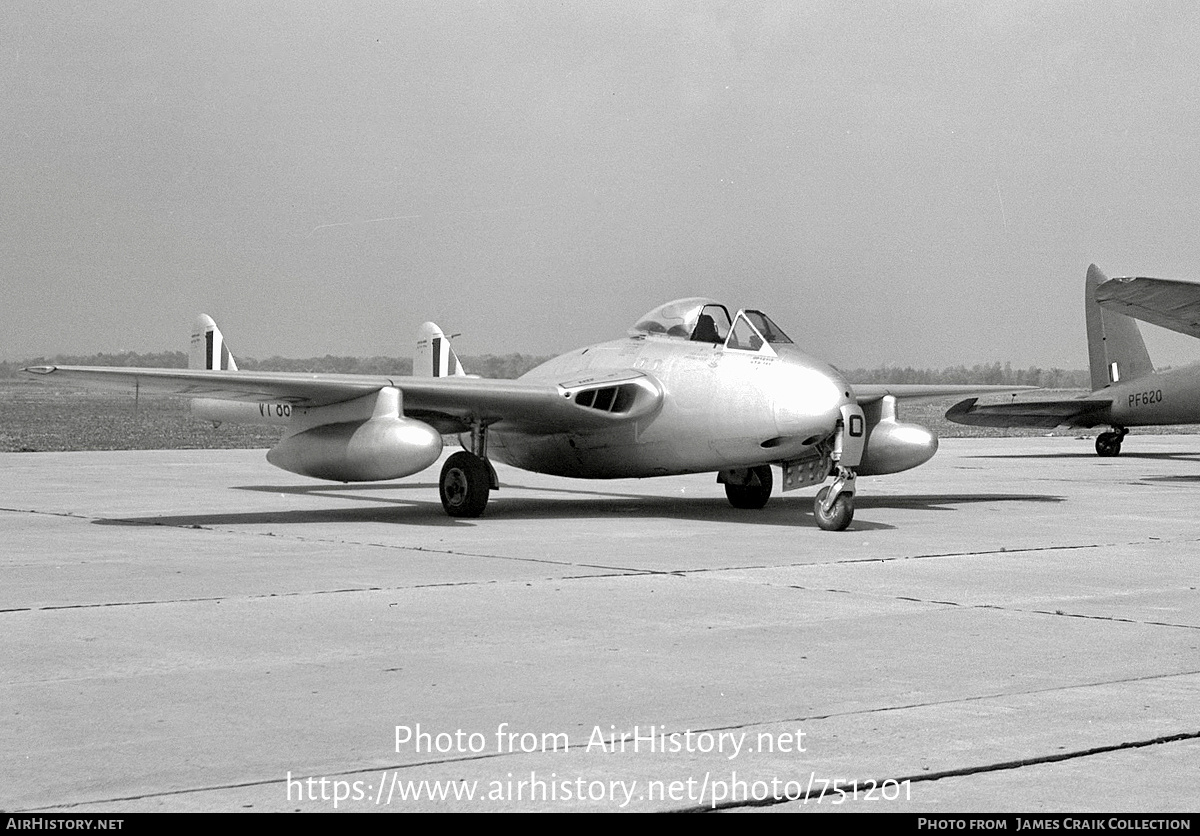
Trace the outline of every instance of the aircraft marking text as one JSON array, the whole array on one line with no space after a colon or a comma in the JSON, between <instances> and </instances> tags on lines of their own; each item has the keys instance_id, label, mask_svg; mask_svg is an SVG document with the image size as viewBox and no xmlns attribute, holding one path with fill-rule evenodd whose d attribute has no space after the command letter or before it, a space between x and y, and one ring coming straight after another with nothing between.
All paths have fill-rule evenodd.
<instances>
[{"instance_id":1,"label":"aircraft marking text","mask_svg":"<svg viewBox=\"0 0 1200 836\"><path fill-rule=\"evenodd\" d=\"M1146 406L1151 404L1163 402L1163 393L1161 389L1158 389L1149 391L1131 394L1128 399L1129 403L1129 407Z\"/></svg>"}]
</instances>

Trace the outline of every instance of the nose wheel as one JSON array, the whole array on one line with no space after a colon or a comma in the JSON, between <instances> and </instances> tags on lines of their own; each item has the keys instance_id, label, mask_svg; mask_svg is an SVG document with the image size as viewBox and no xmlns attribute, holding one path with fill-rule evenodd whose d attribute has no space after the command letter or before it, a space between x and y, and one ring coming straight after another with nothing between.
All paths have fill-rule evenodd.
<instances>
[{"instance_id":1,"label":"nose wheel","mask_svg":"<svg viewBox=\"0 0 1200 836\"><path fill-rule=\"evenodd\" d=\"M834 435L831 457L835 463L834 480L832 484L820 490L814 501L814 515L820 529L830 531L841 531L846 529L853 519L856 476L855 470L862 461L866 444L866 424L863 410L857 403L847 402L840 406L841 416L837 423ZM890 401L885 397L883 408L894 414L894 398Z\"/></svg>"},{"instance_id":2,"label":"nose wheel","mask_svg":"<svg viewBox=\"0 0 1200 836\"><path fill-rule=\"evenodd\" d=\"M855 474L851 471L839 467L838 476L832 484L821 489L814 500L814 515L820 529L830 531L841 531L846 529L852 521L854 512L854 496Z\"/></svg>"}]
</instances>

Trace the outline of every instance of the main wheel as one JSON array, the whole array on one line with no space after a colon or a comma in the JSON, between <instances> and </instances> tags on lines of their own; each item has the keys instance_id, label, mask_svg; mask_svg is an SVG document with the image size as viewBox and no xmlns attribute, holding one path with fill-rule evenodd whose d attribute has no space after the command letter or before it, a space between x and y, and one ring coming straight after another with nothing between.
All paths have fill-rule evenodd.
<instances>
[{"instance_id":1,"label":"main wheel","mask_svg":"<svg viewBox=\"0 0 1200 836\"><path fill-rule=\"evenodd\" d=\"M449 456L442 469L440 479L440 495L443 506L447 514L453 517L472 518L480 516L486 507L489 497L491 485L490 474L486 462L482 458L465 451L461 451Z\"/></svg>"},{"instance_id":2,"label":"main wheel","mask_svg":"<svg viewBox=\"0 0 1200 836\"><path fill-rule=\"evenodd\" d=\"M1097 438L1095 444L1097 455L1104 457L1113 457L1119 455L1123 438L1122 434L1115 432L1103 432Z\"/></svg>"},{"instance_id":3,"label":"main wheel","mask_svg":"<svg viewBox=\"0 0 1200 836\"><path fill-rule=\"evenodd\" d=\"M740 485L725 483L725 490L729 501L733 507L741 509L761 509L768 503L773 487L773 477L771 468L768 464L751 469L752 476L757 476L758 485Z\"/></svg>"},{"instance_id":4,"label":"main wheel","mask_svg":"<svg viewBox=\"0 0 1200 836\"><path fill-rule=\"evenodd\" d=\"M852 494L840 494L828 512L824 511L824 504L831 488L827 486L820 490L814 501L814 514L818 525L821 529L829 531L841 531L846 529L852 520L854 511Z\"/></svg>"}]
</instances>

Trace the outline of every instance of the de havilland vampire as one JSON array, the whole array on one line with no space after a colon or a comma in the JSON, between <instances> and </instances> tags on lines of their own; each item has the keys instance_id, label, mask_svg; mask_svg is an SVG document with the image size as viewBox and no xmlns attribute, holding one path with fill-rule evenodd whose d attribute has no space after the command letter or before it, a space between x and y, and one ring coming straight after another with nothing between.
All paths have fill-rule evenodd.
<instances>
[{"instance_id":1,"label":"de havilland vampire","mask_svg":"<svg viewBox=\"0 0 1200 836\"><path fill-rule=\"evenodd\" d=\"M1086 273L1084 303L1092 394L1070 400L980 404L973 397L956 404L945 414L948 420L967 425L997 427L1111 427L1099 434L1094 445L1098 456L1118 456L1129 427L1175 425L1200 423L1200 364L1156 372L1134 317L1200 338L1200 284L1151 278L1109 278L1093 263Z\"/></svg>"},{"instance_id":2,"label":"de havilland vampire","mask_svg":"<svg viewBox=\"0 0 1200 836\"><path fill-rule=\"evenodd\" d=\"M194 413L206 420L285 424L285 435L266 455L271 464L305 476L343 482L391 480L420 472L440 458L444 435L459 434L464 450L447 458L440 475L440 497L447 513L456 517L479 517L498 482L491 458L534 472L577 478L631 478L714 471L735 508L762 508L773 488L772 465L781 468L783 491L833 481L816 495L813 511L821 529L844 530L852 520L857 476L895 473L920 465L936 453L937 439L931 429L897 420L896 400L1014 387L910 385L851 385L836 369L803 353L768 316L750 308L730 316L727 307L704 297L668 302L641 317L625 338L575 350L544 363L517 380L482 379L465 375L441 329L430 322L421 327L412 377L239 371L212 318L200 316L193 332L189 370L61 366L36 366L25 370L46 379L91 387L190 396Z\"/></svg>"}]
</instances>

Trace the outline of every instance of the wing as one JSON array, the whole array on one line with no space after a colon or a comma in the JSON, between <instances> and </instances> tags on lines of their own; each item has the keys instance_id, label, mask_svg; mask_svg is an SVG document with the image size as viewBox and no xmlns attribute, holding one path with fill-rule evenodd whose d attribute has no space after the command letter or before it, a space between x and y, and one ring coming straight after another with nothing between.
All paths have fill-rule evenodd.
<instances>
[{"instance_id":1,"label":"wing","mask_svg":"<svg viewBox=\"0 0 1200 836\"><path fill-rule=\"evenodd\" d=\"M1096 300L1104 308L1181 333L1200 338L1200 284L1181 281L1139 277L1135 278L1114 278L1100 284L1095 291Z\"/></svg>"},{"instance_id":2,"label":"wing","mask_svg":"<svg viewBox=\"0 0 1200 836\"><path fill-rule=\"evenodd\" d=\"M889 395L898 398L929 398L958 395L993 393L1007 393L1030 390L1038 387L1026 386L909 384L852 384L855 394L860 404L873 402Z\"/></svg>"},{"instance_id":3,"label":"wing","mask_svg":"<svg viewBox=\"0 0 1200 836\"><path fill-rule=\"evenodd\" d=\"M67 384L91 388L248 402L286 402L297 408L313 408L349 401L390 386L400 390L404 415L426 421L443 433L462 432L476 422L534 433L581 429L632 420L654 412L661 404L663 392L656 380L636 370L556 382L487 379L460 377L423 378L395 376L67 366L38 366L23 371Z\"/></svg>"},{"instance_id":4,"label":"wing","mask_svg":"<svg viewBox=\"0 0 1200 836\"><path fill-rule=\"evenodd\" d=\"M1109 411L1112 403L1111 399L1080 399L1061 401L1035 401L977 406L977 398L969 398L956 404L948 410L945 416L948 420L965 425L1008 428L1019 427L1053 428L1062 426L1089 427L1109 423Z\"/></svg>"}]
</instances>

